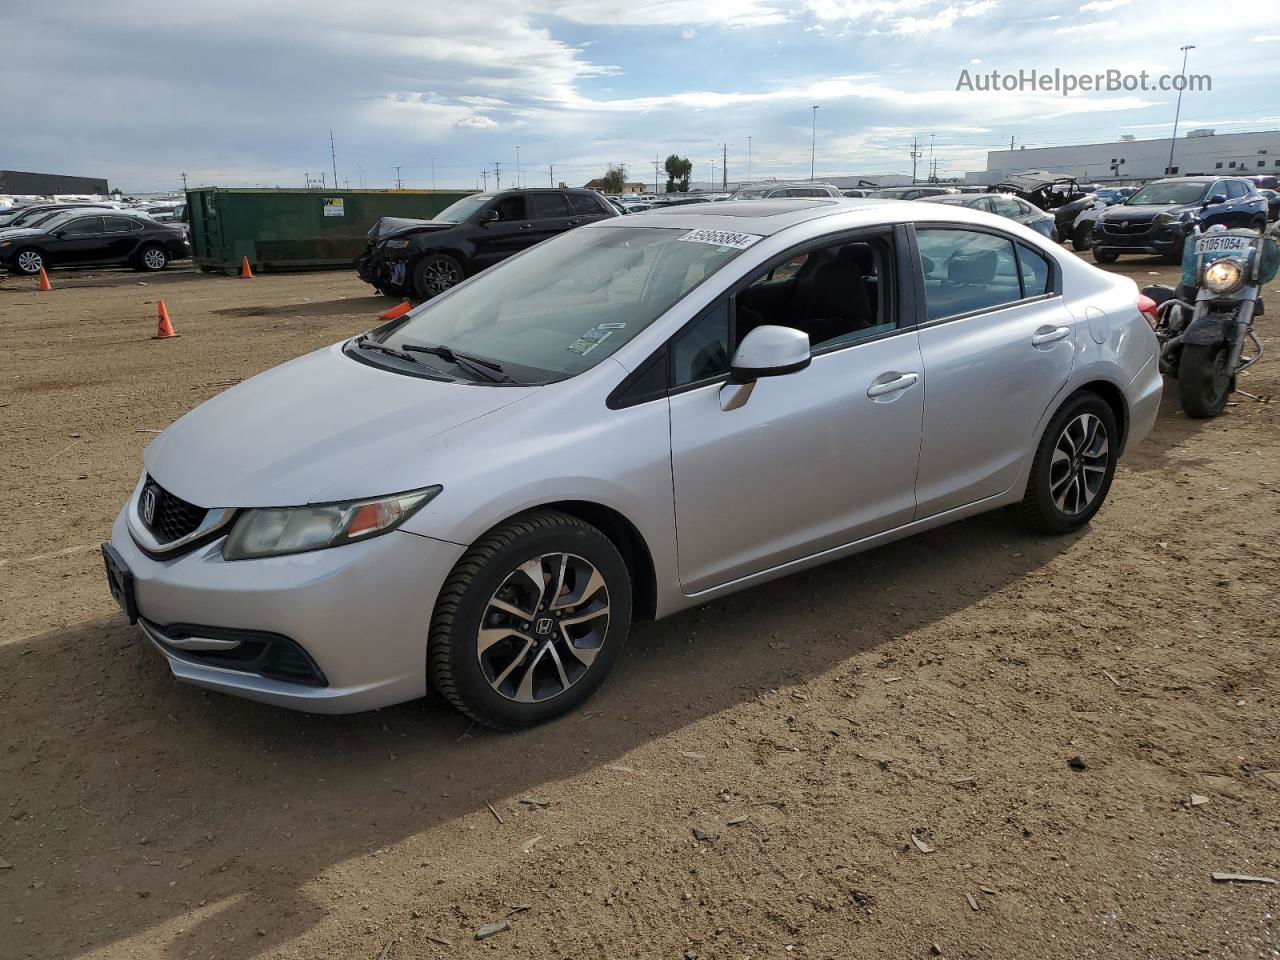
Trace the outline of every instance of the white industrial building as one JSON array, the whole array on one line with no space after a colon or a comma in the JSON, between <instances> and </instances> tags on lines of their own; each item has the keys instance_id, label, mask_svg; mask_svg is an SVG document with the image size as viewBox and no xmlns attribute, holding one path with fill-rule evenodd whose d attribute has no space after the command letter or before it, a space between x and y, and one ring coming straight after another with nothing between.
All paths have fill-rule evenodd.
<instances>
[{"instance_id":1,"label":"white industrial building","mask_svg":"<svg viewBox=\"0 0 1280 960\"><path fill-rule=\"evenodd\" d=\"M1172 167L1169 163L1171 138L1141 140L1127 137L1115 142L1051 147L1031 147L987 152L987 170L965 174L966 183L994 184L1011 173L1029 170L1040 170L1094 182L1124 182L1156 178L1168 175L1223 174L1280 176L1280 131L1218 134L1209 129L1198 129L1177 138Z\"/></svg>"}]
</instances>

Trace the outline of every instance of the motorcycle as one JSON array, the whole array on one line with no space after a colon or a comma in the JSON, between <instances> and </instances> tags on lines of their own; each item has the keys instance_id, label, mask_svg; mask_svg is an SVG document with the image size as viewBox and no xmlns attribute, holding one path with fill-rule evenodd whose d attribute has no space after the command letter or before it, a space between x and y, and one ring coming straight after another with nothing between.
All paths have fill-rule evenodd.
<instances>
[{"instance_id":1,"label":"motorcycle","mask_svg":"<svg viewBox=\"0 0 1280 960\"><path fill-rule=\"evenodd\" d=\"M1151 286L1144 289L1142 309L1159 341L1160 372L1177 379L1181 405L1188 416L1198 418L1218 417L1223 411L1240 373L1259 360L1264 350L1253 329L1254 319L1265 315L1261 287L1275 277L1280 264L1280 242L1251 229L1215 226L1202 233L1197 227L1185 240L1181 281L1177 287ZM1244 355L1246 340L1252 345L1250 355Z\"/></svg>"}]
</instances>

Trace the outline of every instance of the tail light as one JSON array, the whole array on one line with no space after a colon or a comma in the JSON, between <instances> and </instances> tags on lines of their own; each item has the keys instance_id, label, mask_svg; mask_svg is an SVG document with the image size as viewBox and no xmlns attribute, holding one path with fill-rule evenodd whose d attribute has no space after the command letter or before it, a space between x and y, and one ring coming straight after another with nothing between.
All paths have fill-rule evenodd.
<instances>
[{"instance_id":1,"label":"tail light","mask_svg":"<svg viewBox=\"0 0 1280 960\"><path fill-rule=\"evenodd\" d=\"M1140 294L1137 301L1137 307L1154 331L1158 325L1158 305L1154 300L1144 294Z\"/></svg>"}]
</instances>

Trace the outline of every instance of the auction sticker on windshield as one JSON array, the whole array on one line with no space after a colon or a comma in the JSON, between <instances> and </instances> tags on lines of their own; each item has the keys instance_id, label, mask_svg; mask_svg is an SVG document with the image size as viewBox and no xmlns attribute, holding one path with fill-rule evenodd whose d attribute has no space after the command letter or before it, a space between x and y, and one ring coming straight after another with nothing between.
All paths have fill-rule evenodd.
<instances>
[{"instance_id":1,"label":"auction sticker on windshield","mask_svg":"<svg viewBox=\"0 0 1280 960\"><path fill-rule=\"evenodd\" d=\"M695 229L679 238L681 241L702 243L739 249L746 249L763 238L761 236L735 232L705 229Z\"/></svg>"},{"instance_id":2,"label":"auction sticker on windshield","mask_svg":"<svg viewBox=\"0 0 1280 960\"><path fill-rule=\"evenodd\" d=\"M1196 254L1201 254L1219 252L1242 252L1248 249L1252 242L1250 238L1235 236L1204 236L1196 239L1194 249Z\"/></svg>"}]
</instances>

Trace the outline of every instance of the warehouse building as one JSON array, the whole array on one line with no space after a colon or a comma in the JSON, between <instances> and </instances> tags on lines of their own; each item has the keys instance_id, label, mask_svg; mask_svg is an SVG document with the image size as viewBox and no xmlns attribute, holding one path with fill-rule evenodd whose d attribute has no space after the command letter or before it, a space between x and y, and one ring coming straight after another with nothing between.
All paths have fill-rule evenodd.
<instances>
[{"instance_id":1,"label":"warehouse building","mask_svg":"<svg viewBox=\"0 0 1280 960\"><path fill-rule=\"evenodd\" d=\"M72 194L76 195L93 194L105 195L109 192L107 179L86 177L5 170L0 170L0 195L31 195L42 196Z\"/></svg>"},{"instance_id":2,"label":"warehouse building","mask_svg":"<svg viewBox=\"0 0 1280 960\"><path fill-rule=\"evenodd\" d=\"M1169 165L1171 138L1141 140L1130 137L1107 143L1001 150L987 152L987 170L965 174L967 183L994 184L1011 173L1035 169L1092 182L1119 182L1150 179L1170 175L1221 174L1280 176L1280 131L1218 134L1213 129L1197 129L1176 140L1172 165Z\"/></svg>"}]
</instances>

